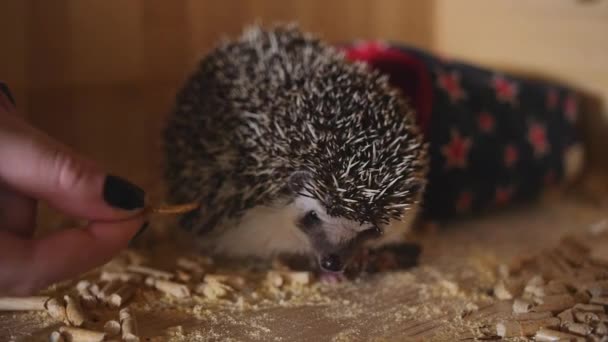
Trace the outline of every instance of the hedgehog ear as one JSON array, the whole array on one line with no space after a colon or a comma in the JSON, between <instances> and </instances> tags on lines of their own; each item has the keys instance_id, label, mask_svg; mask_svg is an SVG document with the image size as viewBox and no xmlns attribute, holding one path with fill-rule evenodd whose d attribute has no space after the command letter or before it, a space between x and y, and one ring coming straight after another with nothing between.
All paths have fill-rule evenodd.
<instances>
[{"instance_id":1,"label":"hedgehog ear","mask_svg":"<svg viewBox=\"0 0 608 342\"><path fill-rule=\"evenodd\" d=\"M310 172L304 171L296 171L291 174L288 179L288 189L294 193L298 193L302 191L305 186L310 180L312 178Z\"/></svg>"}]
</instances>

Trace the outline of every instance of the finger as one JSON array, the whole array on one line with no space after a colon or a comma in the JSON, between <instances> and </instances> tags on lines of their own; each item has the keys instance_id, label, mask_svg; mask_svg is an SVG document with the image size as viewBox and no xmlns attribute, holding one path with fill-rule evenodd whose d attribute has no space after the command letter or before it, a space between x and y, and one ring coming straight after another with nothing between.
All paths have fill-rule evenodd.
<instances>
[{"instance_id":1,"label":"finger","mask_svg":"<svg viewBox=\"0 0 608 342\"><path fill-rule=\"evenodd\" d=\"M142 189L119 177L105 174L92 162L78 155L65 146L51 139L43 133L26 124L23 120L15 116L0 113L0 179L10 187L31 197L47 201L50 205L66 213L92 220L114 220L127 218L136 215L144 205L144 193Z\"/></svg>"},{"instance_id":2,"label":"finger","mask_svg":"<svg viewBox=\"0 0 608 342\"><path fill-rule=\"evenodd\" d=\"M25 238L31 237L34 231L36 215L36 204L35 200L29 197L25 196L7 188L0 186L0 229L6 231L13 233L15 235Z\"/></svg>"},{"instance_id":3,"label":"finger","mask_svg":"<svg viewBox=\"0 0 608 342\"><path fill-rule=\"evenodd\" d=\"M28 240L19 238L4 232L0 232L0 292L13 295L29 295L59 281L75 277L95 267L102 265L127 246L130 240L142 226L144 217L138 216L132 220L108 223L93 223L85 229L70 229L60 231L40 240Z\"/></svg>"}]
</instances>

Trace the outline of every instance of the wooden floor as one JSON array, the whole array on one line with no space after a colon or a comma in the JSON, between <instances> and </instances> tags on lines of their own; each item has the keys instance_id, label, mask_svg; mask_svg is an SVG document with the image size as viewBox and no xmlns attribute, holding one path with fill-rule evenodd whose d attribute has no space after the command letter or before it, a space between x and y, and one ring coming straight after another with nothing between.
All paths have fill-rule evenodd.
<instances>
[{"instance_id":1,"label":"wooden floor","mask_svg":"<svg viewBox=\"0 0 608 342\"><path fill-rule=\"evenodd\" d=\"M535 206L491 215L474 220L453 223L434 231L419 234L416 238L423 246L420 265L410 270L365 277L356 281L334 286L324 286L312 294L295 294L282 300L267 301L254 308L236 308L235 303L181 302L165 299L155 300L147 296L137 299L141 304L136 311L141 335L144 341L194 341L198 340L267 341L363 341L406 340L445 341L468 340L490 335L495 320L511 312L510 305L495 300L490 294L495 278L494 272L497 264L525 254L533 254L553 245L566 233L581 232L607 216L607 210L576 200L552 199ZM43 315L0 313L0 340L31 341L45 341L53 326ZM160 265L172 263L171 254L152 253Z\"/></svg>"}]
</instances>

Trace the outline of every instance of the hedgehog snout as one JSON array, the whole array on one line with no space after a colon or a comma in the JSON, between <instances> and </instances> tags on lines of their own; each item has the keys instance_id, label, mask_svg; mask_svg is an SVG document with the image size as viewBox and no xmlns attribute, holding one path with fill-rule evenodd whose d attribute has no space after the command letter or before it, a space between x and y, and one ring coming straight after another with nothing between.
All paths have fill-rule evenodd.
<instances>
[{"instance_id":1,"label":"hedgehog snout","mask_svg":"<svg viewBox=\"0 0 608 342\"><path fill-rule=\"evenodd\" d=\"M349 265L355 253L361 245L357 239L343 240L337 244L331 243L324 233L320 239L318 235L311 237L313 249L316 256L318 265L323 271L337 273L343 272Z\"/></svg>"},{"instance_id":2,"label":"hedgehog snout","mask_svg":"<svg viewBox=\"0 0 608 342\"><path fill-rule=\"evenodd\" d=\"M330 254L320 258L320 266L324 271L335 272L339 272L343 271L344 267L344 263L342 262L342 258L336 254Z\"/></svg>"}]
</instances>

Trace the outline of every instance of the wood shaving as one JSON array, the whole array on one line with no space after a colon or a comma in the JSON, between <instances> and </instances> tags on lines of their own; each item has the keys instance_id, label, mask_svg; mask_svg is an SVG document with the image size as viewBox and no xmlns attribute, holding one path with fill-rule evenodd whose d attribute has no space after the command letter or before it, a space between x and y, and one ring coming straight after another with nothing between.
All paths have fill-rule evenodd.
<instances>
[{"instance_id":1,"label":"wood shaving","mask_svg":"<svg viewBox=\"0 0 608 342\"><path fill-rule=\"evenodd\" d=\"M78 327L82 326L87 319L86 315L78 300L69 295L64 295L64 299L66 303L66 313L67 321L72 325Z\"/></svg>"}]
</instances>

